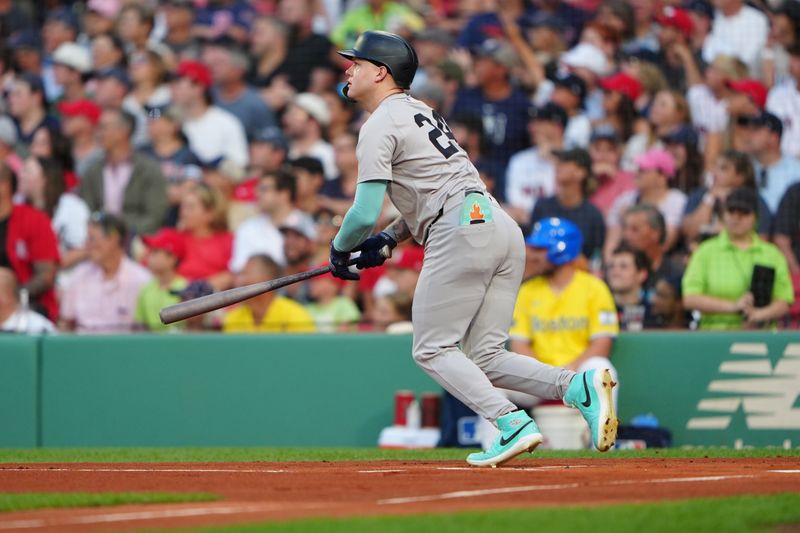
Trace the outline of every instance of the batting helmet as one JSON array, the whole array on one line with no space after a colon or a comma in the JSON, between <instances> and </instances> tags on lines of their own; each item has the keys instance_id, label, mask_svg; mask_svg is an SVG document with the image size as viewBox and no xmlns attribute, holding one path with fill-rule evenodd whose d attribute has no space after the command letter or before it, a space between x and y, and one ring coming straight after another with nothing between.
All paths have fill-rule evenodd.
<instances>
[{"instance_id":1,"label":"batting helmet","mask_svg":"<svg viewBox=\"0 0 800 533\"><path fill-rule=\"evenodd\" d=\"M409 88L416 72L418 65L417 54L408 42L398 35L382 31L366 31L359 36L352 49L342 50L337 53L348 59L363 59L386 67L398 85L405 89Z\"/></svg>"},{"instance_id":2,"label":"batting helmet","mask_svg":"<svg viewBox=\"0 0 800 533\"><path fill-rule=\"evenodd\" d=\"M537 248L543 248L547 250L547 258L550 263L556 266L565 264L573 260L581 253L583 238L581 230L573 223L566 219L552 217L540 221L536 223L531 234L526 241L526 245Z\"/></svg>"}]
</instances>

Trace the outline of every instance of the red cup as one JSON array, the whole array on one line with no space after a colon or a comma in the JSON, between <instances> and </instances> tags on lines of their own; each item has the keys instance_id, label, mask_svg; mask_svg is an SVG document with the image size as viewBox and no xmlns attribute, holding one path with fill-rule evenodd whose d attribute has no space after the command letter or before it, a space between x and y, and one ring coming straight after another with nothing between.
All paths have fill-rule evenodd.
<instances>
[{"instance_id":1,"label":"red cup","mask_svg":"<svg viewBox=\"0 0 800 533\"><path fill-rule=\"evenodd\" d=\"M439 428L440 404L440 395L436 393L426 393L421 396L422 408L422 427L429 428Z\"/></svg>"},{"instance_id":2,"label":"red cup","mask_svg":"<svg viewBox=\"0 0 800 533\"><path fill-rule=\"evenodd\" d=\"M401 390L395 392L395 404L394 425L399 426L407 426L407 410L409 406L415 399L414 391L406 390Z\"/></svg>"}]
</instances>

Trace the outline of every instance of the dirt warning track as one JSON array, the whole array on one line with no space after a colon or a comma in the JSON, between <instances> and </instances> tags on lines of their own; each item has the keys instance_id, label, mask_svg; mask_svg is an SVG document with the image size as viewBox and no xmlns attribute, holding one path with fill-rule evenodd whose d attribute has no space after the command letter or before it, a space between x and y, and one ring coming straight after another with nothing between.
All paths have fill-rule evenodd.
<instances>
[{"instance_id":1,"label":"dirt warning track","mask_svg":"<svg viewBox=\"0 0 800 533\"><path fill-rule=\"evenodd\" d=\"M303 518L431 513L512 507L621 503L743 494L761 494L800 491L800 460L796 457L753 459L660 459L518 460L498 469L478 469L461 462L413 461L237 463L118 463L0 464L0 492L208 492L222 496L222 501L206 503L125 506L0 513L0 533L8 531L124 531L157 528L246 523Z\"/></svg>"}]
</instances>

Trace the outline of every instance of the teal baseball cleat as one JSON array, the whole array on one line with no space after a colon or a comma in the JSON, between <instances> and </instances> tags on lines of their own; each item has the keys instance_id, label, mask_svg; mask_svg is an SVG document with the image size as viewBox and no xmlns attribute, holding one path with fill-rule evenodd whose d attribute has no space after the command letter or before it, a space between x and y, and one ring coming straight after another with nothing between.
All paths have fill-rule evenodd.
<instances>
[{"instance_id":1,"label":"teal baseball cleat","mask_svg":"<svg viewBox=\"0 0 800 533\"><path fill-rule=\"evenodd\" d=\"M497 418L497 425L500 432L488 450L471 454L467 457L467 461L470 465L483 467L488 466L495 467L508 461L526 451L532 452L542 442L543 438L536 424L525 411L515 411Z\"/></svg>"},{"instance_id":2,"label":"teal baseball cleat","mask_svg":"<svg viewBox=\"0 0 800 533\"><path fill-rule=\"evenodd\" d=\"M596 369L576 374L570 384L564 397L564 403L579 410L590 427L593 445L600 451L606 451L614 445L619 422L614 409L612 391L613 387L617 385L612 379L608 369L596 370Z\"/></svg>"}]
</instances>

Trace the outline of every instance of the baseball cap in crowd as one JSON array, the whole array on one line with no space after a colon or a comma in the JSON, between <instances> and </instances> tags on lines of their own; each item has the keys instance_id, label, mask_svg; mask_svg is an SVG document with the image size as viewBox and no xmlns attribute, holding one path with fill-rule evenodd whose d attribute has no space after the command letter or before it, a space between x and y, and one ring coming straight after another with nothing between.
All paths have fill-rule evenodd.
<instances>
[{"instance_id":1,"label":"baseball cap in crowd","mask_svg":"<svg viewBox=\"0 0 800 533\"><path fill-rule=\"evenodd\" d=\"M80 31L80 27L78 19L69 7L61 7L59 8L48 11L46 18L46 22L58 22L68 26L76 32Z\"/></svg>"},{"instance_id":2,"label":"baseball cap in crowd","mask_svg":"<svg viewBox=\"0 0 800 533\"><path fill-rule=\"evenodd\" d=\"M39 33L32 30L22 30L12 34L7 41L8 48L14 50L19 49L36 50L40 50L41 46L41 41Z\"/></svg>"},{"instance_id":3,"label":"baseball cap in crowd","mask_svg":"<svg viewBox=\"0 0 800 533\"><path fill-rule=\"evenodd\" d=\"M301 169L313 174L324 175L324 168L321 161L315 157L303 156L289 161L288 164L289 167Z\"/></svg>"},{"instance_id":4,"label":"baseball cap in crowd","mask_svg":"<svg viewBox=\"0 0 800 533\"><path fill-rule=\"evenodd\" d=\"M572 149L560 150L553 150L552 152L554 156L563 162L572 162L583 168L586 171L587 177L592 175L592 160L588 151L582 148L570 148Z\"/></svg>"},{"instance_id":5,"label":"baseball cap in crowd","mask_svg":"<svg viewBox=\"0 0 800 533\"><path fill-rule=\"evenodd\" d=\"M538 28L542 27L547 28L559 33L563 33L567 28L565 21L559 17L543 11L540 11L527 19L528 26L532 28Z\"/></svg>"},{"instance_id":6,"label":"baseball cap in crowd","mask_svg":"<svg viewBox=\"0 0 800 533\"><path fill-rule=\"evenodd\" d=\"M121 4L120 0L89 0L87 3L87 10L94 12L100 15L104 18L111 19L115 19L121 8Z\"/></svg>"},{"instance_id":7,"label":"baseball cap in crowd","mask_svg":"<svg viewBox=\"0 0 800 533\"><path fill-rule=\"evenodd\" d=\"M565 128L568 121L568 117L565 110L561 107L552 103L548 103L537 108L531 107L529 110L529 120L538 120L554 122Z\"/></svg>"},{"instance_id":8,"label":"baseball cap in crowd","mask_svg":"<svg viewBox=\"0 0 800 533\"><path fill-rule=\"evenodd\" d=\"M278 126L267 126L256 131L253 135L251 140L252 142L267 143L278 149L288 151L289 147L289 142Z\"/></svg>"},{"instance_id":9,"label":"baseball cap in crowd","mask_svg":"<svg viewBox=\"0 0 800 533\"><path fill-rule=\"evenodd\" d=\"M609 141L618 144L622 141L615 129L609 125L600 125L593 130L590 137L590 143L602 141Z\"/></svg>"},{"instance_id":10,"label":"baseball cap in crowd","mask_svg":"<svg viewBox=\"0 0 800 533\"><path fill-rule=\"evenodd\" d=\"M178 106L174 105L150 106L145 105L144 107L149 120L156 120L162 118L166 119L174 123L182 124L184 119L184 114Z\"/></svg>"},{"instance_id":11,"label":"baseball cap in crowd","mask_svg":"<svg viewBox=\"0 0 800 533\"><path fill-rule=\"evenodd\" d=\"M664 143L671 144L694 145L698 145L698 136L695 130L691 126L683 125L675 128L661 138Z\"/></svg>"},{"instance_id":12,"label":"baseball cap in crowd","mask_svg":"<svg viewBox=\"0 0 800 533\"><path fill-rule=\"evenodd\" d=\"M193 280L184 289L170 292L173 294L180 297L182 301L191 300L212 294L215 291L208 281L204 280Z\"/></svg>"},{"instance_id":13,"label":"baseball cap in crowd","mask_svg":"<svg viewBox=\"0 0 800 533\"><path fill-rule=\"evenodd\" d=\"M763 110L765 106L768 92L767 88L759 81L754 79L743 79L741 80L730 80L726 81L726 85L732 90L739 93L742 93L749 97L756 106Z\"/></svg>"},{"instance_id":14,"label":"baseball cap in crowd","mask_svg":"<svg viewBox=\"0 0 800 533\"><path fill-rule=\"evenodd\" d=\"M33 92L39 92L44 94L44 86L42 78L39 75L27 72L16 77L15 81L22 82L29 86L30 90Z\"/></svg>"},{"instance_id":15,"label":"baseball cap in crowd","mask_svg":"<svg viewBox=\"0 0 800 533\"><path fill-rule=\"evenodd\" d=\"M657 64L659 61L659 55L654 51L648 48L635 48L637 49L622 52L622 59L625 61L645 62Z\"/></svg>"},{"instance_id":16,"label":"baseball cap in crowd","mask_svg":"<svg viewBox=\"0 0 800 533\"><path fill-rule=\"evenodd\" d=\"M625 96L633 102L638 99L642 92L642 85L638 79L624 72L621 71L613 75L605 78L600 81L601 88L610 92L617 92Z\"/></svg>"},{"instance_id":17,"label":"baseball cap in crowd","mask_svg":"<svg viewBox=\"0 0 800 533\"><path fill-rule=\"evenodd\" d=\"M85 117L93 125L97 124L102 113L102 109L96 102L86 99L71 101L63 101L58 104L58 109L62 116L69 117Z\"/></svg>"},{"instance_id":18,"label":"baseball cap in crowd","mask_svg":"<svg viewBox=\"0 0 800 533\"><path fill-rule=\"evenodd\" d=\"M712 4L706 0L690 0L686 5L686 9L691 12L693 12L706 17L710 19L714 19L714 8Z\"/></svg>"},{"instance_id":19,"label":"baseball cap in crowd","mask_svg":"<svg viewBox=\"0 0 800 533\"><path fill-rule=\"evenodd\" d=\"M609 63L604 53L597 47L589 43L580 43L566 52L561 56L560 61L563 65L573 68L586 68L598 76L606 76L610 69Z\"/></svg>"},{"instance_id":20,"label":"baseball cap in crowd","mask_svg":"<svg viewBox=\"0 0 800 533\"><path fill-rule=\"evenodd\" d=\"M92 70L92 60L90 52L84 47L72 42L64 42L54 52L52 58L54 63L63 65L85 74Z\"/></svg>"},{"instance_id":21,"label":"baseball cap in crowd","mask_svg":"<svg viewBox=\"0 0 800 533\"><path fill-rule=\"evenodd\" d=\"M315 241L317 238L317 231L313 219L309 216L294 210L279 227L278 230L283 233L290 230L310 240Z\"/></svg>"},{"instance_id":22,"label":"baseball cap in crowd","mask_svg":"<svg viewBox=\"0 0 800 533\"><path fill-rule=\"evenodd\" d=\"M758 209L758 197L755 190L749 187L738 187L729 193L725 201L725 208L728 210L740 210L749 213L755 213Z\"/></svg>"},{"instance_id":23,"label":"baseball cap in crowd","mask_svg":"<svg viewBox=\"0 0 800 533\"><path fill-rule=\"evenodd\" d=\"M0 118L0 142L10 147L14 146L18 141L18 136L16 127L12 119L7 116L3 115Z\"/></svg>"},{"instance_id":24,"label":"baseball cap in crowd","mask_svg":"<svg viewBox=\"0 0 800 533\"><path fill-rule=\"evenodd\" d=\"M454 37L446 30L438 28L429 28L419 32L414 35L414 42L431 42L439 44L449 49L454 45Z\"/></svg>"},{"instance_id":25,"label":"baseball cap in crowd","mask_svg":"<svg viewBox=\"0 0 800 533\"><path fill-rule=\"evenodd\" d=\"M683 9L670 6L664 6L655 18L656 22L662 26L669 27L674 27L687 37L691 37L694 27L692 19L688 12Z\"/></svg>"},{"instance_id":26,"label":"baseball cap in crowd","mask_svg":"<svg viewBox=\"0 0 800 533\"><path fill-rule=\"evenodd\" d=\"M304 111L323 127L329 125L331 118L330 111L327 104L323 98L313 93L300 93L293 98L292 103Z\"/></svg>"},{"instance_id":27,"label":"baseball cap in crowd","mask_svg":"<svg viewBox=\"0 0 800 533\"><path fill-rule=\"evenodd\" d=\"M213 78L210 69L204 64L202 62L190 60L184 60L179 65L176 72L176 76L180 78L184 77L190 79L192 82L205 88L210 88L213 84Z\"/></svg>"},{"instance_id":28,"label":"baseball cap in crowd","mask_svg":"<svg viewBox=\"0 0 800 533\"><path fill-rule=\"evenodd\" d=\"M557 73L552 79L553 83L558 87L563 87L579 98L581 104L586 96L587 90L585 82L578 76L572 73Z\"/></svg>"},{"instance_id":29,"label":"baseball cap in crowd","mask_svg":"<svg viewBox=\"0 0 800 533\"><path fill-rule=\"evenodd\" d=\"M499 64L508 68L512 68L518 65L518 57L512 46L500 40L489 38L479 45L471 48L474 55L478 57L489 58Z\"/></svg>"},{"instance_id":30,"label":"baseball cap in crowd","mask_svg":"<svg viewBox=\"0 0 800 533\"><path fill-rule=\"evenodd\" d=\"M150 250L163 250L168 252L175 256L180 261L186 256L186 243L182 234L173 228L163 228L153 235L141 237L144 243Z\"/></svg>"},{"instance_id":31,"label":"baseball cap in crowd","mask_svg":"<svg viewBox=\"0 0 800 533\"><path fill-rule=\"evenodd\" d=\"M424 249L420 246L411 245L401 248L395 249L391 258L386 261L387 268L402 269L408 269L420 272L422 268L424 259Z\"/></svg>"},{"instance_id":32,"label":"baseball cap in crowd","mask_svg":"<svg viewBox=\"0 0 800 533\"><path fill-rule=\"evenodd\" d=\"M100 70L95 73L95 78L100 80L109 79L113 79L124 85L129 89L132 87L132 83L128 75L126 70L119 67L110 67Z\"/></svg>"},{"instance_id":33,"label":"baseball cap in crowd","mask_svg":"<svg viewBox=\"0 0 800 533\"><path fill-rule=\"evenodd\" d=\"M675 162L673 156L665 150L658 148L653 148L635 158L634 162L640 170L656 170L670 178L674 176L675 170Z\"/></svg>"},{"instance_id":34,"label":"baseball cap in crowd","mask_svg":"<svg viewBox=\"0 0 800 533\"><path fill-rule=\"evenodd\" d=\"M783 124L780 118L773 114L768 112L761 112L763 113L753 116L741 116L737 118L737 124L741 126L766 127L768 129L772 132L782 136L783 130Z\"/></svg>"}]
</instances>

